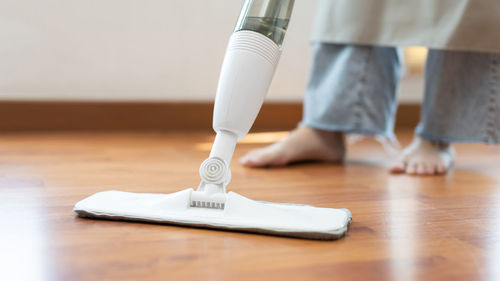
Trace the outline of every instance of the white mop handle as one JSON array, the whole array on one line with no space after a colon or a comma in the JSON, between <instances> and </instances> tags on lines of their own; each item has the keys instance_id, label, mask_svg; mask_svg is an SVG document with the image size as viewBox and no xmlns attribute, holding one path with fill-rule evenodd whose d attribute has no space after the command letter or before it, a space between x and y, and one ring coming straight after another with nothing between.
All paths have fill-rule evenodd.
<instances>
[{"instance_id":1,"label":"white mop handle","mask_svg":"<svg viewBox=\"0 0 500 281\"><path fill-rule=\"evenodd\" d=\"M267 37L257 32L245 30L241 30L232 34L226 52L219 80L215 103L213 118L213 127L217 134L210 156L222 158L229 165L237 142L245 137L253 124L268 92L281 52L280 47L273 41Z\"/></svg>"}]
</instances>

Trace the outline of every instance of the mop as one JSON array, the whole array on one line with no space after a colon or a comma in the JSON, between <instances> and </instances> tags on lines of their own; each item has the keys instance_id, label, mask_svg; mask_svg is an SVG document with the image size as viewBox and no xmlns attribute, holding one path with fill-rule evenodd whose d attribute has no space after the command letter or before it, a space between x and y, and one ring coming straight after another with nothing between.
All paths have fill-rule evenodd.
<instances>
[{"instance_id":1,"label":"mop","mask_svg":"<svg viewBox=\"0 0 500 281\"><path fill-rule=\"evenodd\" d=\"M213 118L213 125L216 135L209 157L201 165L199 171L201 182L196 190L192 188L169 194L135 193L116 191L106 191L97 193L77 203L73 209L79 217L145 222L259 233L302 238L327 240L338 239L346 233L352 217L347 209L320 208L307 205L255 201L233 192L225 192L231 177L229 166L237 142L245 137L253 124L270 86L281 52L283 40L295 0L246 0L244 4L234 32L230 38L223 63L216 94Z\"/></svg>"}]
</instances>

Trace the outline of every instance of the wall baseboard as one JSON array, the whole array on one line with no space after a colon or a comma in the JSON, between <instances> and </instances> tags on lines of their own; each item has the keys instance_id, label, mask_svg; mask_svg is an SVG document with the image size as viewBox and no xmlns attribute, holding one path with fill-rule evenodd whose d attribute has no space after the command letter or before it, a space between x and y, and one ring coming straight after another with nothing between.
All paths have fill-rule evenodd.
<instances>
[{"instance_id":1,"label":"wall baseboard","mask_svg":"<svg viewBox=\"0 0 500 281\"><path fill-rule=\"evenodd\" d=\"M211 130L213 104L206 102L193 103L159 102L58 102L0 101L0 132L53 131L161 131L168 130L172 131ZM281 130L289 130L294 128L301 119L303 106L299 103L265 103L252 129L258 131ZM397 118L396 127L406 127L415 126L419 119L420 105L415 105L404 104L399 107Z\"/></svg>"}]
</instances>

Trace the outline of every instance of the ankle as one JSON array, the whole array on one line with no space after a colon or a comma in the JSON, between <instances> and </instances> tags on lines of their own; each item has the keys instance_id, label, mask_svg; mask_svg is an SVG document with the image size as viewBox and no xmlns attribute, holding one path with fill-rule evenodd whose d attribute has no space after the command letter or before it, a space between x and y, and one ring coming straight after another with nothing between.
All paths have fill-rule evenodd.
<instances>
[{"instance_id":1,"label":"ankle","mask_svg":"<svg viewBox=\"0 0 500 281\"><path fill-rule=\"evenodd\" d=\"M438 149L443 150L449 149L451 147L451 143L450 142L440 141L436 141L428 140L419 136L414 137L418 139L422 142L424 142L430 144Z\"/></svg>"}]
</instances>

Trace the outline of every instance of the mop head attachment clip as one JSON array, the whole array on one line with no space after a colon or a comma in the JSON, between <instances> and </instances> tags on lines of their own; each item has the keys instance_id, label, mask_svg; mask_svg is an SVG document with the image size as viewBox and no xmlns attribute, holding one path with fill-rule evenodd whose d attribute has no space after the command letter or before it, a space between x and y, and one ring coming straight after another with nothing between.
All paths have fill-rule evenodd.
<instances>
[{"instance_id":1,"label":"mop head attachment clip","mask_svg":"<svg viewBox=\"0 0 500 281\"><path fill-rule=\"evenodd\" d=\"M216 157L210 157L201 164L199 172L202 180L197 190L192 192L191 197L190 206L193 207L217 209L224 209L227 197L225 187L230 179L230 169L223 159Z\"/></svg>"}]
</instances>

